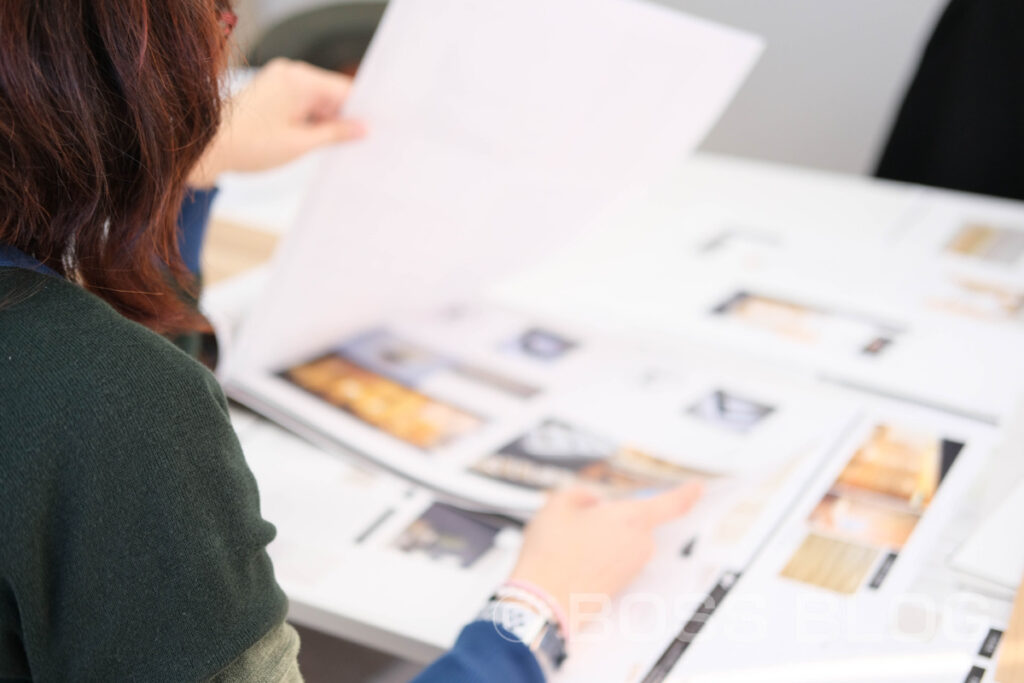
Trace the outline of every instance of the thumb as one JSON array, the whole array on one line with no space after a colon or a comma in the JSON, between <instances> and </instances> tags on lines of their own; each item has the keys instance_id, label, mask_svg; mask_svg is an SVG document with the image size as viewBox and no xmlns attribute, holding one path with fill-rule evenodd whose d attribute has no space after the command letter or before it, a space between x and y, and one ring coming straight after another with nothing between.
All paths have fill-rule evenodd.
<instances>
[{"instance_id":1,"label":"thumb","mask_svg":"<svg viewBox=\"0 0 1024 683\"><path fill-rule=\"evenodd\" d=\"M591 506L603 500L601 494L591 488L577 484L553 492L550 497L550 504L557 506L562 506L574 508L582 508Z\"/></svg>"},{"instance_id":2,"label":"thumb","mask_svg":"<svg viewBox=\"0 0 1024 683\"><path fill-rule=\"evenodd\" d=\"M331 119L311 124L305 127L303 138L307 151L320 147L361 138L366 135L366 128L362 122L351 119Z\"/></svg>"},{"instance_id":3,"label":"thumb","mask_svg":"<svg viewBox=\"0 0 1024 683\"><path fill-rule=\"evenodd\" d=\"M622 501L618 504L631 507L632 517L643 525L652 529L680 517L690 510L703 493L703 487L700 482L693 481L643 500Z\"/></svg>"}]
</instances>

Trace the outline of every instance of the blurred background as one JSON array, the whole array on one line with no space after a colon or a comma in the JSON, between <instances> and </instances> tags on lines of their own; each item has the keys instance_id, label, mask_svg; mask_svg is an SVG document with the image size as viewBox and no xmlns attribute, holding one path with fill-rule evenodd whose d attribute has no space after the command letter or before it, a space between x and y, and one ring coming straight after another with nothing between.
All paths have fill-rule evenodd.
<instances>
[{"instance_id":1,"label":"blurred background","mask_svg":"<svg viewBox=\"0 0 1024 683\"><path fill-rule=\"evenodd\" d=\"M946 2L941 0L654 0L685 11L759 34L767 39L768 50L736 100L704 144L704 150L850 173L873 172L922 50ZM240 52L254 66L279 55L351 72L355 70L386 3L361 0L236 0L241 20L238 31Z\"/></svg>"}]
</instances>

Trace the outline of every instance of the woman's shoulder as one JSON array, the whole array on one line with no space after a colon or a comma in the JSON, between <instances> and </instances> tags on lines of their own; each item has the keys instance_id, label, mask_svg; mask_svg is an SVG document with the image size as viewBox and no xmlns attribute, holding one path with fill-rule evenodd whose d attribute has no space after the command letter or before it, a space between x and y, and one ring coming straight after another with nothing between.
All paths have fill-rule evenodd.
<instances>
[{"instance_id":1,"label":"woman's shoulder","mask_svg":"<svg viewBox=\"0 0 1024 683\"><path fill-rule=\"evenodd\" d=\"M97 297L70 282L34 272L2 269L0 273L0 387L0 442L17 445L19 452L33 452L46 446L47 458L71 452L77 459L88 452L106 453L113 445L152 443L184 425L222 440L233 438L224 397L212 374L166 339L127 319Z\"/></svg>"},{"instance_id":2,"label":"woman's shoulder","mask_svg":"<svg viewBox=\"0 0 1024 683\"><path fill-rule=\"evenodd\" d=\"M13 382L14 391L4 391L5 395L30 393L51 394L51 400L60 400L55 391L71 400L102 393L107 400L142 390L148 394L171 394L183 383L213 386L216 382L207 370L165 338L124 317L98 297L65 280L25 270L0 269L0 378Z\"/></svg>"},{"instance_id":3,"label":"woman's shoulder","mask_svg":"<svg viewBox=\"0 0 1024 683\"><path fill-rule=\"evenodd\" d=\"M228 418L226 402L212 374L171 343L123 317L99 299L72 284L39 274L0 269L0 322L0 499L0 580L18 589L17 616L42 666L37 676L57 680L123 680L133 676L163 680L196 680L223 669L284 619L286 604L264 549L274 536L274 528L260 517L258 492ZM59 591L38 581L47 576L60 578ZM49 637L55 633L76 634L74 640Z\"/></svg>"}]
</instances>

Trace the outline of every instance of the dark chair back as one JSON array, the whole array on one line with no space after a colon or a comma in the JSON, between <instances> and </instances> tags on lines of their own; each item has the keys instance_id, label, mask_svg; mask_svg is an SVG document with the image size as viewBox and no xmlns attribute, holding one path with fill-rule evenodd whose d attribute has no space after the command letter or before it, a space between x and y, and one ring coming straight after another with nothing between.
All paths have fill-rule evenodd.
<instances>
[{"instance_id":1,"label":"dark chair back","mask_svg":"<svg viewBox=\"0 0 1024 683\"><path fill-rule=\"evenodd\" d=\"M937 24L899 112L876 172L878 177L1024 200L1024 0L952 0Z\"/></svg>"}]
</instances>

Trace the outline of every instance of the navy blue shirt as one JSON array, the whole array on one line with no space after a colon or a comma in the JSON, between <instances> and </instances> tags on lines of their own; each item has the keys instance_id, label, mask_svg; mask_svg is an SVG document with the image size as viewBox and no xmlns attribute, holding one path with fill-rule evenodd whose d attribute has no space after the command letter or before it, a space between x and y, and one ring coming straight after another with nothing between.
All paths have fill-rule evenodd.
<instances>
[{"instance_id":1,"label":"navy blue shirt","mask_svg":"<svg viewBox=\"0 0 1024 683\"><path fill-rule=\"evenodd\" d=\"M415 679L414 683L542 683L545 677L534 655L529 648L505 630L488 621L475 621L464 628L454 647L425 670Z\"/></svg>"},{"instance_id":2,"label":"navy blue shirt","mask_svg":"<svg viewBox=\"0 0 1024 683\"><path fill-rule=\"evenodd\" d=\"M192 273L198 275L200 271L200 255L212 204L217 194L216 188L208 190L190 190L183 201L178 220L179 238L179 250L184 263ZM32 270L56 276L55 272L34 258L11 246L0 244L0 266L14 267Z\"/></svg>"}]
</instances>

